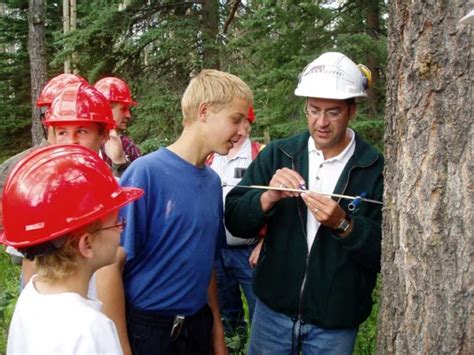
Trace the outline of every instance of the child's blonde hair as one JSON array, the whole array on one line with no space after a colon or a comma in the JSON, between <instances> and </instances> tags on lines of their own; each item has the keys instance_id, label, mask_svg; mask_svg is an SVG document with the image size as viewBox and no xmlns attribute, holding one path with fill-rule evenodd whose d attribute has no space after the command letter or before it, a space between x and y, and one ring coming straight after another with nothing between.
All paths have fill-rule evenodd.
<instances>
[{"instance_id":1,"label":"child's blonde hair","mask_svg":"<svg viewBox=\"0 0 474 355\"><path fill-rule=\"evenodd\" d=\"M78 246L79 238L85 233L89 233L94 238L93 234L99 230L102 226L102 220L97 220L79 229L59 238L64 240L64 243L57 249L45 255L37 256L34 259L35 267L38 275L48 280L55 280L62 279L74 273L78 267Z\"/></svg>"},{"instance_id":2,"label":"child's blonde hair","mask_svg":"<svg viewBox=\"0 0 474 355\"><path fill-rule=\"evenodd\" d=\"M211 69L204 69L199 74L192 78L182 97L181 105L184 122L194 120L197 116L198 108L201 103L205 102L211 105L218 111L231 102L235 98L247 100L249 104L253 104L253 93L247 84L241 79L233 74Z\"/></svg>"}]
</instances>

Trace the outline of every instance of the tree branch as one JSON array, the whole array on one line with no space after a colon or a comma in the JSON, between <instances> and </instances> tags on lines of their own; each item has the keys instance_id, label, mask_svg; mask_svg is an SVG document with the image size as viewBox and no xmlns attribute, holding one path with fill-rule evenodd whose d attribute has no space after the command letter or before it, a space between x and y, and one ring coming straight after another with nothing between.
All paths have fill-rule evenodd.
<instances>
[{"instance_id":1,"label":"tree branch","mask_svg":"<svg viewBox=\"0 0 474 355\"><path fill-rule=\"evenodd\" d=\"M234 17L238 7L240 5L241 1L242 0L234 0L231 10L225 22L223 30L223 33L226 33L228 28Z\"/></svg>"}]
</instances>

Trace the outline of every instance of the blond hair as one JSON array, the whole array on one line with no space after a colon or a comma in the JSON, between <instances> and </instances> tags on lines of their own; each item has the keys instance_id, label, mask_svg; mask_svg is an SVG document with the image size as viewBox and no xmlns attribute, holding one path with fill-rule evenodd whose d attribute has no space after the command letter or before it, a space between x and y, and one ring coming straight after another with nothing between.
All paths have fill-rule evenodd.
<instances>
[{"instance_id":1,"label":"blond hair","mask_svg":"<svg viewBox=\"0 0 474 355\"><path fill-rule=\"evenodd\" d=\"M199 105L204 102L210 104L218 111L231 102L235 98L247 100L251 105L253 102L253 93L247 84L241 79L233 74L211 69L204 69L199 74L192 78L181 99L181 105L184 122L194 120L197 116Z\"/></svg>"},{"instance_id":2,"label":"blond hair","mask_svg":"<svg viewBox=\"0 0 474 355\"><path fill-rule=\"evenodd\" d=\"M34 259L35 267L38 275L48 280L54 280L63 279L74 273L78 267L78 257L79 253L78 248L79 239L84 233L88 233L92 235L102 227L102 220L97 220L79 229L59 238L65 240L64 244L57 249L45 255L37 256Z\"/></svg>"}]
</instances>

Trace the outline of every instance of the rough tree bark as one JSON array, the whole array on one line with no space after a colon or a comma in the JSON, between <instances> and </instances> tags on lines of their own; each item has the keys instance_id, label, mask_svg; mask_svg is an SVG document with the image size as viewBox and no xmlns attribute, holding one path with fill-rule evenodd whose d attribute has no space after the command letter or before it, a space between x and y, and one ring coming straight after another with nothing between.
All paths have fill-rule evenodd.
<instances>
[{"instance_id":1,"label":"rough tree bark","mask_svg":"<svg viewBox=\"0 0 474 355\"><path fill-rule=\"evenodd\" d=\"M378 354L474 354L472 305L474 244L473 239L473 153L472 105L471 30L467 25L459 24L459 19L468 11L468 0L412 1L393 0L388 2L389 14L389 46L386 115L385 149L386 154L381 301L378 328Z\"/></svg>"},{"instance_id":2,"label":"rough tree bark","mask_svg":"<svg viewBox=\"0 0 474 355\"><path fill-rule=\"evenodd\" d=\"M40 119L40 111L36 105L36 100L47 80L46 61L45 38L45 5L44 0L29 0L29 13L28 20L29 24L28 45L28 50L30 62L31 82L32 112L32 141L33 145L39 144L44 136L42 125Z\"/></svg>"}]
</instances>

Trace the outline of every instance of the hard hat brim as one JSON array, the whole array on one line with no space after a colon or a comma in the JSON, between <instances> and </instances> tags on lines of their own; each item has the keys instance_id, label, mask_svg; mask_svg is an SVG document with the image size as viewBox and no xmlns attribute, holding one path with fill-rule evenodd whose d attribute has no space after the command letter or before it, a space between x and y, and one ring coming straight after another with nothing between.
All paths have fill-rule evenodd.
<instances>
[{"instance_id":1,"label":"hard hat brim","mask_svg":"<svg viewBox=\"0 0 474 355\"><path fill-rule=\"evenodd\" d=\"M42 238L39 238L33 241L27 240L20 242L9 241L4 231L0 235L0 244L1 244L17 248L25 248L44 243L55 239L80 228L117 210L129 203L134 201L143 196L144 192L142 189L130 187L121 187L120 192L114 197L117 199L112 206L107 207L97 211L97 213L89 215L88 217L83 219L80 223L76 224L73 229L66 229L52 233Z\"/></svg>"},{"instance_id":2,"label":"hard hat brim","mask_svg":"<svg viewBox=\"0 0 474 355\"><path fill-rule=\"evenodd\" d=\"M360 93L352 93L332 92L328 91L322 92L316 92L313 90L306 90L298 88L294 92L295 96L304 97L319 98L323 99L344 100L352 98L358 98L367 97L367 93L364 92Z\"/></svg>"},{"instance_id":3,"label":"hard hat brim","mask_svg":"<svg viewBox=\"0 0 474 355\"><path fill-rule=\"evenodd\" d=\"M68 125L72 125L76 126L81 124L82 122L85 123L93 123L102 124L106 126L108 130L111 130L116 128L116 123L114 120L113 122L108 120L101 120L93 121L89 119L78 119L72 120L68 119L68 120L55 119L53 120L46 120L42 122L46 126L50 126L55 127L53 126Z\"/></svg>"}]
</instances>

